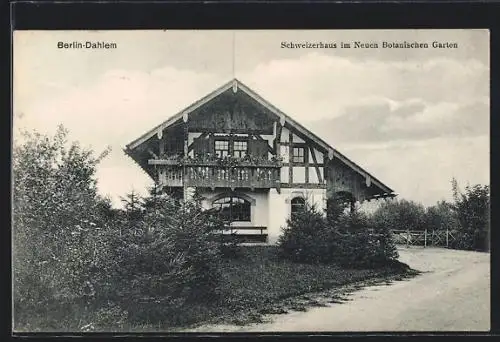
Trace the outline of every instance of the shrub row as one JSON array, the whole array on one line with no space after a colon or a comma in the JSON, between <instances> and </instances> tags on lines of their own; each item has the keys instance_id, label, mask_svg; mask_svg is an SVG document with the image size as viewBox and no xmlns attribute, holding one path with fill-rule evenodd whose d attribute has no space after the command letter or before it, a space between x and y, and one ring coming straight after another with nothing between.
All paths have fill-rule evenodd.
<instances>
[{"instance_id":1,"label":"shrub row","mask_svg":"<svg viewBox=\"0 0 500 342\"><path fill-rule=\"evenodd\" d=\"M330 212L326 217L314 206L306 206L303 211L295 215L289 219L278 242L280 255L285 258L298 262L313 263L336 263L345 267L379 267L391 262L398 257L397 251L389 232L385 227L378 227L371 225L369 218L361 212L345 213L334 204L329 206Z\"/></svg>"},{"instance_id":2,"label":"shrub row","mask_svg":"<svg viewBox=\"0 0 500 342\"><path fill-rule=\"evenodd\" d=\"M465 187L464 191L460 191L456 180L452 179L453 202L440 201L433 205L426 208L422 205L413 201L401 200L393 200L382 204L374 213L371 218L373 224L385 227L390 230L449 230L455 238L450 241L450 247L459 249L484 251L489 250L490 214L490 201L489 186L475 185Z\"/></svg>"}]
</instances>

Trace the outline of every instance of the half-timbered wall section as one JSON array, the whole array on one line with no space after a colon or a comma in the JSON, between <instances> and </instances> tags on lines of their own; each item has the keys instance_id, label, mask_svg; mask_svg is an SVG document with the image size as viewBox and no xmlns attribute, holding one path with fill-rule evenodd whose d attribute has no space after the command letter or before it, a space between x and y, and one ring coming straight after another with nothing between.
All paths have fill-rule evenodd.
<instances>
[{"instance_id":1,"label":"half-timbered wall section","mask_svg":"<svg viewBox=\"0 0 500 342\"><path fill-rule=\"evenodd\" d=\"M283 166L281 170L281 186L293 188L325 188L324 171L324 163L323 158L324 152L319 149L314 142L302 136L291 127L285 124L285 127L282 128L280 140L280 154L283 159Z\"/></svg>"}]
</instances>

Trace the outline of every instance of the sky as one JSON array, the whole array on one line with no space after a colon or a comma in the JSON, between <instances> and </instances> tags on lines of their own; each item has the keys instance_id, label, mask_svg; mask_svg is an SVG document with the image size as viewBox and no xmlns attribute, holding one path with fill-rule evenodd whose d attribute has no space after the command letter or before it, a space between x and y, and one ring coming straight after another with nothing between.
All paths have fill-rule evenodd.
<instances>
[{"instance_id":1,"label":"sky","mask_svg":"<svg viewBox=\"0 0 500 342\"><path fill-rule=\"evenodd\" d=\"M312 131L391 188L403 198L431 205L437 201L451 199L451 178L455 177L462 188L469 184L490 184L489 99L489 32L485 30L319 30L189 31L155 30L115 31L14 31L13 104L13 143L21 143L18 133L23 128L53 135L59 123L69 129L69 138L100 152L111 146L111 153L98 167L97 177L100 194L109 196L117 207L121 197L133 189L142 194L153 181L122 151L126 144L235 77L280 109ZM60 49L57 44L88 41L116 43L117 49ZM383 42L427 42L428 49L405 49L381 48ZM338 48L284 48L283 43L336 43ZM377 43L378 48L340 48L340 42ZM458 48L431 48L434 41L456 43Z\"/></svg>"}]
</instances>

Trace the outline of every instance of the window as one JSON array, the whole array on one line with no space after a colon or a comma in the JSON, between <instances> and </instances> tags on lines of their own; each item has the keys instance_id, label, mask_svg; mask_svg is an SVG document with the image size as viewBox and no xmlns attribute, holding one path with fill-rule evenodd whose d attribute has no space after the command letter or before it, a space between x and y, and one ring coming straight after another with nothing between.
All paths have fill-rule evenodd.
<instances>
[{"instance_id":1,"label":"window","mask_svg":"<svg viewBox=\"0 0 500 342\"><path fill-rule=\"evenodd\" d=\"M293 147L292 160L295 163L304 163L305 161L304 147Z\"/></svg>"},{"instance_id":2,"label":"window","mask_svg":"<svg viewBox=\"0 0 500 342\"><path fill-rule=\"evenodd\" d=\"M304 211L305 207L305 199L301 197L296 197L291 200L291 215L292 217L296 214L301 212Z\"/></svg>"},{"instance_id":3,"label":"window","mask_svg":"<svg viewBox=\"0 0 500 342\"><path fill-rule=\"evenodd\" d=\"M246 156L247 152L247 141L234 141L234 149L233 153L235 158L243 158Z\"/></svg>"},{"instance_id":4,"label":"window","mask_svg":"<svg viewBox=\"0 0 500 342\"><path fill-rule=\"evenodd\" d=\"M213 207L219 210L219 213L225 221L233 222L234 221L251 221L250 215L251 211L251 206L250 202L238 197L224 197L219 199L218 199L213 202Z\"/></svg>"},{"instance_id":5,"label":"window","mask_svg":"<svg viewBox=\"0 0 500 342\"><path fill-rule=\"evenodd\" d=\"M229 154L229 141L225 141L219 140L217 141L215 141L215 155L219 158L223 158L228 156Z\"/></svg>"}]
</instances>

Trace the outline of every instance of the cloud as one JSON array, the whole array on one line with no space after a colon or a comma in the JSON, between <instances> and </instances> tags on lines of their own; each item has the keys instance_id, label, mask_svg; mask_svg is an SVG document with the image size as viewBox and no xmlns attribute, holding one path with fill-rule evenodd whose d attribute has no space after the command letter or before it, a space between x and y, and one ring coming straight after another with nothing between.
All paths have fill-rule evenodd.
<instances>
[{"instance_id":1,"label":"cloud","mask_svg":"<svg viewBox=\"0 0 500 342\"><path fill-rule=\"evenodd\" d=\"M279 108L300 121L334 117L342 114L345 108L357 105L368 98L379 98L397 102L418 99L427 103L447 102L452 103L468 103L489 97L489 68L479 60L471 59L460 61L449 58L438 58L421 61L410 60L404 61L356 60L345 57L329 56L314 52L295 59L282 59L264 62L251 71L241 73L242 80Z\"/></svg>"},{"instance_id":2,"label":"cloud","mask_svg":"<svg viewBox=\"0 0 500 342\"><path fill-rule=\"evenodd\" d=\"M14 142L19 141L18 128L23 128L51 134L55 132L57 125L62 124L70 131L69 140L76 140L98 152L109 146L113 149L110 154L99 166L97 175L99 189L102 194L110 194L115 204L119 206L119 196L133 188L144 193L146 186L151 185L151 180L134 161L125 155L123 151L124 146L142 134L184 108L227 80L210 73L202 73L167 67L147 72L132 70L110 70L89 84L70 87L49 97L44 97L35 102L17 101L14 119Z\"/></svg>"},{"instance_id":3,"label":"cloud","mask_svg":"<svg viewBox=\"0 0 500 342\"><path fill-rule=\"evenodd\" d=\"M55 94L49 98L44 98L36 102L18 103L18 112L24 113L22 125L45 131L53 131L58 123L64 123L76 139L82 140L98 147L105 146L107 142L125 144L147 130L165 120L206 93L213 90L212 86L224 81L209 73L203 74L167 67L149 72L118 70L111 70L103 74L89 86L77 86L69 88L59 94Z\"/></svg>"},{"instance_id":4,"label":"cloud","mask_svg":"<svg viewBox=\"0 0 500 342\"><path fill-rule=\"evenodd\" d=\"M483 102L477 102L462 104L444 102L434 103L426 103L420 100L401 101L396 103L382 99L378 102L362 103L344 108L341 116L310 122L306 122L306 126L318 135L331 143L348 142L373 142L429 139L439 137L470 137L483 135L489 133L489 106Z\"/></svg>"},{"instance_id":5,"label":"cloud","mask_svg":"<svg viewBox=\"0 0 500 342\"><path fill-rule=\"evenodd\" d=\"M440 138L400 143L395 142L373 143L369 144L345 143L338 145L339 150L389 186L402 198L412 199L421 202L425 205L431 205L440 199L452 200L451 186L450 182L453 176L457 179L462 188L469 182L473 184L490 184L490 162L489 135L473 137L465 138L460 137L450 138Z\"/></svg>"}]
</instances>

